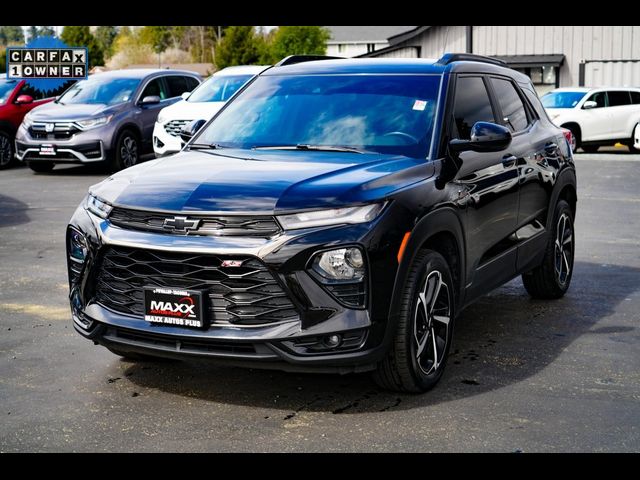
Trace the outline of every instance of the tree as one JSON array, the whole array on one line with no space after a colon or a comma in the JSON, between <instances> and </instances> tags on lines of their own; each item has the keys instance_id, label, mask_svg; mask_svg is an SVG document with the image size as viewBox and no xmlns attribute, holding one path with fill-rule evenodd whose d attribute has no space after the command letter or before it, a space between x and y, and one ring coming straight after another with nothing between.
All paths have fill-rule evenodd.
<instances>
[{"instance_id":1,"label":"tree","mask_svg":"<svg viewBox=\"0 0 640 480\"><path fill-rule=\"evenodd\" d=\"M25 39L23 31L20 26L0 26L0 45L5 46L9 45L13 45L24 44Z\"/></svg>"},{"instance_id":2,"label":"tree","mask_svg":"<svg viewBox=\"0 0 640 480\"><path fill-rule=\"evenodd\" d=\"M171 27L165 26L144 26L140 31L140 38L142 42L151 45L155 53L163 53L167 48L171 39Z\"/></svg>"},{"instance_id":3,"label":"tree","mask_svg":"<svg viewBox=\"0 0 640 480\"><path fill-rule=\"evenodd\" d=\"M27 42L31 41L32 40L38 36L38 27L36 26L30 26L28 27L27 36Z\"/></svg>"},{"instance_id":4,"label":"tree","mask_svg":"<svg viewBox=\"0 0 640 480\"><path fill-rule=\"evenodd\" d=\"M95 31L94 36L103 53L105 57L110 57L113 53L113 44L118 32L117 26L98 26Z\"/></svg>"},{"instance_id":5,"label":"tree","mask_svg":"<svg viewBox=\"0 0 640 480\"><path fill-rule=\"evenodd\" d=\"M326 44L330 37L329 31L319 26L280 26L275 33L271 46L272 60L276 62L290 55L301 55L305 54L314 55L324 55L326 51Z\"/></svg>"},{"instance_id":6,"label":"tree","mask_svg":"<svg viewBox=\"0 0 640 480\"><path fill-rule=\"evenodd\" d=\"M41 26L38 30L38 36L55 36L55 30L53 27L49 26Z\"/></svg>"},{"instance_id":7,"label":"tree","mask_svg":"<svg viewBox=\"0 0 640 480\"><path fill-rule=\"evenodd\" d=\"M225 34L219 43L216 51L215 64L220 69L235 65L243 65L254 64L258 62L260 58L259 41L252 26L232 26L227 29Z\"/></svg>"},{"instance_id":8,"label":"tree","mask_svg":"<svg viewBox=\"0 0 640 480\"><path fill-rule=\"evenodd\" d=\"M89 66L104 65L104 61L103 52L95 38L91 33L88 26L65 26L60 37L69 47L87 47L89 59Z\"/></svg>"}]
</instances>

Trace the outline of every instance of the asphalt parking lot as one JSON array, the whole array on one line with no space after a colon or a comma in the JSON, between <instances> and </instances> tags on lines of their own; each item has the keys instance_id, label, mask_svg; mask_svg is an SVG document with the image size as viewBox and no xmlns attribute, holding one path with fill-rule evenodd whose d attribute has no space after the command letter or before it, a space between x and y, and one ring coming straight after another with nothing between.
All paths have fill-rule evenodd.
<instances>
[{"instance_id":1,"label":"asphalt parking lot","mask_svg":"<svg viewBox=\"0 0 640 480\"><path fill-rule=\"evenodd\" d=\"M0 451L218 451L241 452L287 451L476 451L507 452L640 451L640 156L612 150L606 153L576 156L579 190L576 263L571 291L560 302L530 301L518 278L465 310L457 322L452 356L442 381L435 390L422 396L400 395L379 390L367 375L334 376L293 374L223 367L201 362L130 363L76 335L69 317L64 239L65 225L88 187L105 176L79 167L58 168L50 175L36 175L24 167L0 172Z\"/></svg>"}]
</instances>

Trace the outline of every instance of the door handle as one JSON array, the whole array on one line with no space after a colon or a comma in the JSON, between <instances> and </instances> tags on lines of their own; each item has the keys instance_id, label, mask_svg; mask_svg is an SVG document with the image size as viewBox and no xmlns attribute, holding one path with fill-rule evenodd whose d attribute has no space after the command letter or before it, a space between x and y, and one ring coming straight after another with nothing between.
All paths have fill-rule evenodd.
<instances>
[{"instance_id":1,"label":"door handle","mask_svg":"<svg viewBox=\"0 0 640 480\"><path fill-rule=\"evenodd\" d=\"M557 150L558 149L558 145L556 143L550 142L545 145L545 151L550 154L554 154Z\"/></svg>"},{"instance_id":2,"label":"door handle","mask_svg":"<svg viewBox=\"0 0 640 480\"><path fill-rule=\"evenodd\" d=\"M515 165L517 161L517 157L513 155L507 154L502 159L502 163L505 168L511 167Z\"/></svg>"}]
</instances>

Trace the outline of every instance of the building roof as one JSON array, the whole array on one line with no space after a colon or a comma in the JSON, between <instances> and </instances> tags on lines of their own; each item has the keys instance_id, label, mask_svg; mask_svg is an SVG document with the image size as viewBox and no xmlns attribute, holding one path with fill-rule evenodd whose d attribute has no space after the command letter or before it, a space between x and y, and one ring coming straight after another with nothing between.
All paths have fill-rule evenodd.
<instances>
[{"instance_id":1,"label":"building roof","mask_svg":"<svg viewBox=\"0 0 640 480\"><path fill-rule=\"evenodd\" d=\"M493 57L505 61L511 68L520 68L546 65L558 67L562 65L565 59L565 54L542 54L540 55L493 55Z\"/></svg>"},{"instance_id":2,"label":"building roof","mask_svg":"<svg viewBox=\"0 0 640 480\"><path fill-rule=\"evenodd\" d=\"M336 43L377 43L386 42L389 37L393 37L416 28L415 26L325 26L331 32L331 38L328 42L329 44Z\"/></svg>"}]
</instances>

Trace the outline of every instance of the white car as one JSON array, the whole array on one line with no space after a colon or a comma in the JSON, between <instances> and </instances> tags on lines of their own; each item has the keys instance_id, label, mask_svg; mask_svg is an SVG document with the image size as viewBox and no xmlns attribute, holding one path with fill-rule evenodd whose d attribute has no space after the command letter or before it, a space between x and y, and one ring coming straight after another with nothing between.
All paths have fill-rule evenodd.
<instances>
[{"instance_id":1,"label":"white car","mask_svg":"<svg viewBox=\"0 0 640 480\"><path fill-rule=\"evenodd\" d=\"M574 150L581 147L585 152L594 153L601 146L613 145L620 143L627 145L632 152L636 153L640 152L640 88L604 87L602 88L562 88L554 90L544 95L541 99L551 120L558 126L571 130L575 141Z\"/></svg>"},{"instance_id":2,"label":"white car","mask_svg":"<svg viewBox=\"0 0 640 480\"><path fill-rule=\"evenodd\" d=\"M153 132L153 146L156 157L160 157L172 154L181 150L184 144L180 136L181 129L193 120L210 120L233 94L234 94L249 80L269 67L267 66L235 66L226 68L217 72L190 93L183 95L183 100L164 108L158 115Z\"/></svg>"}]
</instances>

